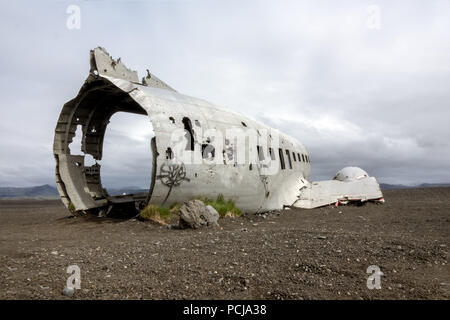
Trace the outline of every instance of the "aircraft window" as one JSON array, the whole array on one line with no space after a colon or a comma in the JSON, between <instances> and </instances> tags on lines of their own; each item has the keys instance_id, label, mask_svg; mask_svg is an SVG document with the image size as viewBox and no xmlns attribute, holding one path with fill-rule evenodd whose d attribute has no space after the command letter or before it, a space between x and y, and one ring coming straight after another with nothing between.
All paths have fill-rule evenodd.
<instances>
[{"instance_id":1,"label":"aircraft window","mask_svg":"<svg viewBox=\"0 0 450 320\"><path fill-rule=\"evenodd\" d=\"M285 150L288 160L290 169L292 169L292 163L289 150Z\"/></svg>"},{"instance_id":2,"label":"aircraft window","mask_svg":"<svg viewBox=\"0 0 450 320\"><path fill-rule=\"evenodd\" d=\"M261 146L257 146L258 157L260 161L263 161L265 159L262 147Z\"/></svg>"},{"instance_id":3,"label":"aircraft window","mask_svg":"<svg viewBox=\"0 0 450 320\"><path fill-rule=\"evenodd\" d=\"M215 156L215 149L213 145L209 144L202 144L202 158L205 159L209 160L213 160Z\"/></svg>"},{"instance_id":4,"label":"aircraft window","mask_svg":"<svg viewBox=\"0 0 450 320\"><path fill-rule=\"evenodd\" d=\"M275 158L276 160L275 155L272 148L269 148L269 152L271 159L271 160L275 160Z\"/></svg>"},{"instance_id":5,"label":"aircraft window","mask_svg":"<svg viewBox=\"0 0 450 320\"><path fill-rule=\"evenodd\" d=\"M241 123L244 127L248 127L247 126L245 122L241 122Z\"/></svg>"},{"instance_id":6,"label":"aircraft window","mask_svg":"<svg viewBox=\"0 0 450 320\"><path fill-rule=\"evenodd\" d=\"M279 154L281 169L283 170L285 169L285 165L283 153L281 148L279 148Z\"/></svg>"},{"instance_id":7,"label":"aircraft window","mask_svg":"<svg viewBox=\"0 0 450 320\"><path fill-rule=\"evenodd\" d=\"M293 158L294 162L298 161L296 159L296 155L293 151Z\"/></svg>"},{"instance_id":8,"label":"aircraft window","mask_svg":"<svg viewBox=\"0 0 450 320\"><path fill-rule=\"evenodd\" d=\"M301 162L301 158L299 153L297 153L298 161Z\"/></svg>"},{"instance_id":9,"label":"aircraft window","mask_svg":"<svg viewBox=\"0 0 450 320\"><path fill-rule=\"evenodd\" d=\"M302 158L303 162L306 162L305 159L304 153L303 155L302 153Z\"/></svg>"},{"instance_id":10,"label":"aircraft window","mask_svg":"<svg viewBox=\"0 0 450 320\"><path fill-rule=\"evenodd\" d=\"M224 150L223 149L222 154L223 164L226 165L227 164L226 161L226 151Z\"/></svg>"},{"instance_id":11,"label":"aircraft window","mask_svg":"<svg viewBox=\"0 0 450 320\"><path fill-rule=\"evenodd\" d=\"M187 142L185 150L189 150L194 151L194 133L193 131L191 122L189 118L185 117L184 117L182 121L184 125L184 129L188 132L185 135Z\"/></svg>"},{"instance_id":12,"label":"aircraft window","mask_svg":"<svg viewBox=\"0 0 450 320\"><path fill-rule=\"evenodd\" d=\"M166 159L173 159L173 153L171 148L169 148L171 147L167 148L166 153Z\"/></svg>"}]
</instances>

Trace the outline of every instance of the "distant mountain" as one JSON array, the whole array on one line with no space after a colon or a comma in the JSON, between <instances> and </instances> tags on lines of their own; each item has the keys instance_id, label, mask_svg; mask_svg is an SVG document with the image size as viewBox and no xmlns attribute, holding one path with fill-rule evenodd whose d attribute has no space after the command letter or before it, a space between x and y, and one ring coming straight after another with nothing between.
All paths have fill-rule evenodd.
<instances>
[{"instance_id":1,"label":"distant mountain","mask_svg":"<svg viewBox=\"0 0 450 320\"><path fill-rule=\"evenodd\" d=\"M423 188L442 187L450 187L450 183L424 183L417 185L412 185L393 184L380 183L380 188L383 190L405 189L416 188Z\"/></svg>"},{"instance_id":2,"label":"distant mountain","mask_svg":"<svg viewBox=\"0 0 450 320\"><path fill-rule=\"evenodd\" d=\"M55 198L59 198L59 194L56 188L46 184L46 185L30 187L0 187L0 198L44 198L48 199Z\"/></svg>"},{"instance_id":3,"label":"distant mountain","mask_svg":"<svg viewBox=\"0 0 450 320\"><path fill-rule=\"evenodd\" d=\"M30 187L0 187L0 199L11 198L30 198L53 199L59 199L59 194L56 188L47 184L45 185ZM410 186L399 184L394 184L380 183L380 188L383 190L406 189L411 188L420 188L443 187L450 187L450 183L423 183L418 185ZM150 190L136 187L124 187L122 188L108 188L107 190L110 195L113 196L128 194L146 193Z\"/></svg>"},{"instance_id":4,"label":"distant mountain","mask_svg":"<svg viewBox=\"0 0 450 320\"><path fill-rule=\"evenodd\" d=\"M0 187L0 198L36 198L55 199L59 198L59 194L56 188L46 184L46 185L30 187ZM124 187L122 188L112 188L107 190L110 195L113 196L128 194L145 193L149 190L136 187Z\"/></svg>"},{"instance_id":5,"label":"distant mountain","mask_svg":"<svg viewBox=\"0 0 450 320\"><path fill-rule=\"evenodd\" d=\"M380 183L380 188L383 190L389 190L400 189L415 188L415 186L408 186L400 184L392 184Z\"/></svg>"},{"instance_id":6,"label":"distant mountain","mask_svg":"<svg viewBox=\"0 0 450 320\"><path fill-rule=\"evenodd\" d=\"M450 187L450 183L423 183L417 186L421 188L438 187Z\"/></svg>"},{"instance_id":7,"label":"distant mountain","mask_svg":"<svg viewBox=\"0 0 450 320\"><path fill-rule=\"evenodd\" d=\"M146 193L150 190L136 187L124 187L122 188L107 188L108 195L115 196L126 194L131 194Z\"/></svg>"}]
</instances>

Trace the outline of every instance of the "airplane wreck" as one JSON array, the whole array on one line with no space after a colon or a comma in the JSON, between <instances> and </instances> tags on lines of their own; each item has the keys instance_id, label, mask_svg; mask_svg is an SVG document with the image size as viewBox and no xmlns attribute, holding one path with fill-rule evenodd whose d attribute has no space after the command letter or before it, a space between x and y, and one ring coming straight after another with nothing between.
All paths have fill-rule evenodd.
<instances>
[{"instance_id":1,"label":"airplane wreck","mask_svg":"<svg viewBox=\"0 0 450 320\"><path fill-rule=\"evenodd\" d=\"M56 181L58 190L65 206L75 212L88 212L105 215L123 211L136 212L148 204L169 205L196 198L214 198L221 194L227 199L232 199L242 211L256 213L289 207L312 208L333 204L338 205L351 202L384 201L378 182L363 170L355 167L347 167L338 172L334 179L326 181L310 182L311 161L308 151L299 141L259 122L199 99L179 93L147 70L147 74L140 82L137 72L129 69L119 59L115 60L101 47L90 51L90 68L89 75L76 97L63 106L55 130L53 150L56 163ZM96 162L102 159L103 141L110 118L117 112L127 112L147 116L155 134L150 142L152 157L149 163L151 178L148 192L115 196L109 195L101 181L101 165ZM70 149L78 125L82 127L81 155ZM87 165L84 158L89 155L97 161L92 165Z\"/></svg>"}]
</instances>

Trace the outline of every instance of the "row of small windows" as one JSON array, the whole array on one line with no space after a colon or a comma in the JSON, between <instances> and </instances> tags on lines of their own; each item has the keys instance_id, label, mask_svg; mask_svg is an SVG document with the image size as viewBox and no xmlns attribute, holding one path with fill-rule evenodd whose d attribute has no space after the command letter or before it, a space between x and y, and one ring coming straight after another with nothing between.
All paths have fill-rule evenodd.
<instances>
[{"instance_id":1,"label":"row of small windows","mask_svg":"<svg viewBox=\"0 0 450 320\"><path fill-rule=\"evenodd\" d=\"M184 128L187 132L185 136L187 141L186 148L184 149L194 151L194 133L190 119L185 116L182 121ZM215 156L215 150L213 146L209 144L209 140L207 144L202 144L202 157L205 159L213 159ZM294 162L297 162L297 158L299 162L310 162L309 156L303 154L292 152L292 157ZM284 156L281 148L279 148L279 155L281 167L283 170L286 168ZM260 162L261 161L265 160L264 154L263 150L261 146L257 146L257 151ZM292 169L292 162L291 158L290 151L286 149L285 151L288 161L290 169ZM172 151L169 147L166 153L166 159L172 159ZM269 148L269 153L271 160L275 160L275 155L272 148ZM175 119L173 117L169 117L172 123L175 123ZM200 124L198 120L195 121L196 126L200 127ZM248 126L243 122L241 122L244 127Z\"/></svg>"},{"instance_id":2,"label":"row of small windows","mask_svg":"<svg viewBox=\"0 0 450 320\"><path fill-rule=\"evenodd\" d=\"M292 159L293 159L294 162L305 162L309 163L310 161L309 156L303 154L292 152L292 158L291 160L291 153L290 151L286 149L285 152L286 156L288 160L289 168L291 169L293 168L292 163ZM284 156L283 151L280 147L278 151L279 155L281 168L282 170L286 169L286 165ZM262 152L262 147L258 146L257 145L257 150L259 158L260 162L261 161L265 160L263 150ZM269 148L269 154L271 158L271 160L275 160L275 156L274 152L272 148Z\"/></svg>"},{"instance_id":3,"label":"row of small windows","mask_svg":"<svg viewBox=\"0 0 450 320\"><path fill-rule=\"evenodd\" d=\"M213 145L209 144L202 144L201 153L203 159L207 159L212 160L215 156L215 149ZM310 161L309 156L307 155L292 152L292 157L294 162L305 162L309 163ZM283 150L279 147L279 155L281 167L283 170L286 168L284 155ZM257 146L257 151L258 157L260 161L264 161L265 159L263 150L261 146ZM286 149L285 151L288 161L290 170L292 167L291 152ZM169 147L166 151L166 159L173 159L173 150ZM272 148L268 149L271 160L276 160L274 152ZM224 152L225 155L225 149Z\"/></svg>"},{"instance_id":4,"label":"row of small windows","mask_svg":"<svg viewBox=\"0 0 450 320\"><path fill-rule=\"evenodd\" d=\"M202 157L205 159L214 159L215 155L215 149L213 145L207 144L202 144ZM294 162L305 162L309 163L310 161L309 156L303 154L292 152L292 157ZM286 165L283 151L280 147L278 150L280 161L280 165L282 170L286 170ZM261 146L257 146L257 151L259 160L261 161L265 160L263 150ZM289 168L293 169L291 157L291 152L286 149L285 153L288 160ZM166 151L166 159L173 159L173 153L170 147ZM269 155L272 160L276 160L274 152L272 148L269 148ZM251 169L251 163L250 165L250 171Z\"/></svg>"},{"instance_id":5,"label":"row of small windows","mask_svg":"<svg viewBox=\"0 0 450 320\"><path fill-rule=\"evenodd\" d=\"M309 157L310 156L293 152L292 153L292 158L294 162L305 162L309 163L310 161ZM286 169L286 166L282 149L280 147L279 152L279 153L281 169L284 170ZM291 153L290 151L286 149L285 151L287 159L288 159L289 169L292 169L292 166Z\"/></svg>"},{"instance_id":6,"label":"row of small windows","mask_svg":"<svg viewBox=\"0 0 450 320\"><path fill-rule=\"evenodd\" d=\"M184 149L194 151L194 134L191 122L189 118L185 117L182 120L185 130L187 131L185 136L187 141L186 148ZM286 149L285 152L288 160L289 168L292 169L292 161L297 162L297 158L299 162L310 162L309 156L303 154L292 152L292 160L291 158L291 152ZM202 144L202 158L207 159L213 159L215 156L215 148L207 142L209 144ZM281 169L284 170L286 166L283 150L279 147L279 154ZM264 154L263 150L261 146L257 146L257 151L259 160L261 161L265 160ZM173 155L171 148L166 149L166 159L172 159ZM271 160L275 160L275 155L273 149L269 147L269 153ZM175 119L172 117L168 118L175 124ZM197 119L194 123L198 126L201 126ZM242 122L243 126L247 127L246 124Z\"/></svg>"}]
</instances>

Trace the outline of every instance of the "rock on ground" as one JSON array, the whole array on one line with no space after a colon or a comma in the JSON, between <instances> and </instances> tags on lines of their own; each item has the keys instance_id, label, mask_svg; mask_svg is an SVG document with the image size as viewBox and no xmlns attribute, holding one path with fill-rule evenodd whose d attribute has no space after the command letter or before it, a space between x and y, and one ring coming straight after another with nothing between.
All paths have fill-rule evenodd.
<instances>
[{"instance_id":1,"label":"rock on ground","mask_svg":"<svg viewBox=\"0 0 450 320\"><path fill-rule=\"evenodd\" d=\"M211 206L207 206L200 200L192 200L186 202L181 206L180 211L180 227L197 229L204 226L219 226L218 221L219 215L215 209Z\"/></svg>"},{"instance_id":2,"label":"rock on ground","mask_svg":"<svg viewBox=\"0 0 450 320\"><path fill-rule=\"evenodd\" d=\"M75 289L66 287L62 290L62 294L66 296L71 297L74 295L74 290Z\"/></svg>"}]
</instances>

